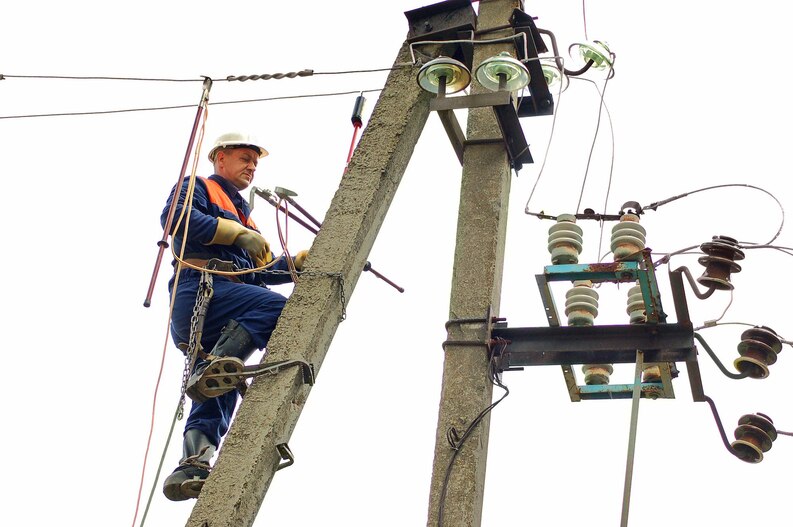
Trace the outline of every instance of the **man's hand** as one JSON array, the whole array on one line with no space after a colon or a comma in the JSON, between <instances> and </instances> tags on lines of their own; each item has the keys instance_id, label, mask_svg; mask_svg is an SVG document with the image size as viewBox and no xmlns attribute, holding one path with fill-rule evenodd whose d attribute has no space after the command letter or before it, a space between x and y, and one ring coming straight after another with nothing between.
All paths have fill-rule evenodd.
<instances>
[{"instance_id":1,"label":"man's hand","mask_svg":"<svg viewBox=\"0 0 793 527\"><path fill-rule=\"evenodd\" d=\"M265 260L269 259L268 264L272 259L269 244L263 236L254 230L249 229L238 223L232 220L224 218L218 218L218 224L214 237L208 244L235 245L244 249L254 258L259 258Z\"/></svg>"},{"instance_id":2,"label":"man's hand","mask_svg":"<svg viewBox=\"0 0 793 527\"><path fill-rule=\"evenodd\" d=\"M233 243L237 246L246 250L252 256L256 256L263 252L270 253L270 248L269 244L263 236L255 231L249 229L245 229L245 232L241 232L235 239Z\"/></svg>"},{"instance_id":3,"label":"man's hand","mask_svg":"<svg viewBox=\"0 0 793 527\"><path fill-rule=\"evenodd\" d=\"M267 245L266 249L262 251L262 252L258 254L253 256L254 263L256 267L263 267L269 264L273 261L273 255L269 249L269 245Z\"/></svg>"},{"instance_id":4,"label":"man's hand","mask_svg":"<svg viewBox=\"0 0 793 527\"><path fill-rule=\"evenodd\" d=\"M294 263L295 267L298 271L302 271L303 266L305 259L308 255L308 250L302 250L297 253L294 258Z\"/></svg>"}]
</instances>

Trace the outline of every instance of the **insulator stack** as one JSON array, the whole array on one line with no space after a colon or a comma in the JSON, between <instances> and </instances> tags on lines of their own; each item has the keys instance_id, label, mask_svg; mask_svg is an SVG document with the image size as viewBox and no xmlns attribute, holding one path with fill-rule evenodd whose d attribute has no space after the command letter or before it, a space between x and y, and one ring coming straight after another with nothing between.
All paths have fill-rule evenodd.
<instances>
[{"instance_id":1,"label":"insulator stack","mask_svg":"<svg viewBox=\"0 0 793 527\"><path fill-rule=\"evenodd\" d=\"M699 247L706 255L699 258L698 262L706 268L702 276L697 279L700 284L711 289L722 290L732 290L734 287L730 280L731 273L741 271L741 266L734 262L744 259L745 255L739 248L737 240L726 236L713 236L711 242L704 243Z\"/></svg>"},{"instance_id":2,"label":"insulator stack","mask_svg":"<svg viewBox=\"0 0 793 527\"><path fill-rule=\"evenodd\" d=\"M592 282L587 280L582 281L575 281L574 286L566 294L565 309L565 313L568 317L568 325L573 326L592 326L598 313L598 302L599 296L596 290L592 289Z\"/></svg>"},{"instance_id":3,"label":"insulator stack","mask_svg":"<svg viewBox=\"0 0 793 527\"><path fill-rule=\"evenodd\" d=\"M612 228L611 248L613 255L614 261L624 261L639 260L642 258L641 251L645 248L646 236L646 229L639 224L639 215L628 213L622 215L619 222Z\"/></svg>"},{"instance_id":4,"label":"insulator stack","mask_svg":"<svg viewBox=\"0 0 793 527\"><path fill-rule=\"evenodd\" d=\"M578 257L582 250L582 244L583 240L581 227L577 226L575 216L571 214L562 214L557 217L557 223L549 228L548 250L551 254L551 260L554 265L561 264L574 264L578 263Z\"/></svg>"},{"instance_id":5,"label":"insulator stack","mask_svg":"<svg viewBox=\"0 0 793 527\"><path fill-rule=\"evenodd\" d=\"M748 414L741 417L738 422L738 426L734 433L736 440L731 445L735 453L739 459L751 463L758 463L763 460L763 454L771 449L773 443L776 439L778 434L771 418L764 414L758 413L754 414Z\"/></svg>"},{"instance_id":6,"label":"insulator stack","mask_svg":"<svg viewBox=\"0 0 793 527\"><path fill-rule=\"evenodd\" d=\"M646 308L641 288L638 281L635 286L631 287L628 292L627 312L630 318L630 324L642 324L647 323ZM643 369L643 382L662 382L660 365L647 363Z\"/></svg>"},{"instance_id":7,"label":"insulator stack","mask_svg":"<svg viewBox=\"0 0 793 527\"><path fill-rule=\"evenodd\" d=\"M647 320L644 300L641 288L637 281L636 286L630 288L628 292L627 310L626 311L630 318L630 324L636 324L645 323Z\"/></svg>"},{"instance_id":8,"label":"insulator stack","mask_svg":"<svg viewBox=\"0 0 793 527\"><path fill-rule=\"evenodd\" d=\"M598 313L598 303L599 295L592 287L592 281L574 281L574 287L566 293L565 313L568 317L568 326L592 326ZM585 364L582 368L585 378L585 383L589 385L598 384L608 384L613 368L610 364Z\"/></svg>"},{"instance_id":9,"label":"insulator stack","mask_svg":"<svg viewBox=\"0 0 793 527\"><path fill-rule=\"evenodd\" d=\"M760 379L765 378L769 375L768 366L774 364L777 360L777 356L782 350L782 342L778 335L770 328L762 326L749 329L742 333L740 342L737 347L740 357L734 360L734 367L742 373L747 372L749 377Z\"/></svg>"}]
</instances>

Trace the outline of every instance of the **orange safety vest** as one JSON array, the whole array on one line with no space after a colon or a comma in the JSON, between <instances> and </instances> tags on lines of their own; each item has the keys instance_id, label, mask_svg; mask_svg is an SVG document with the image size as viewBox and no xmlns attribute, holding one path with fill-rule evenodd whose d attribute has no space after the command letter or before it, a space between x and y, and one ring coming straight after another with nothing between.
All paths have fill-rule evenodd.
<instances>
[{"instance_id":1,"label":"orange safety vest","mask_svg":"<svg viewBox=\"0 0 793 527\"><path fill-rule=\"evenodd\" d=\"M236 208L231 199L222 188L220 184L213 180L201 177L201 179L205 184L210 201L217 206L229 212L238 218L244 226L254 229L258 231L258 229L251 218L247 218Z\"/></svg>"}]
</instances>

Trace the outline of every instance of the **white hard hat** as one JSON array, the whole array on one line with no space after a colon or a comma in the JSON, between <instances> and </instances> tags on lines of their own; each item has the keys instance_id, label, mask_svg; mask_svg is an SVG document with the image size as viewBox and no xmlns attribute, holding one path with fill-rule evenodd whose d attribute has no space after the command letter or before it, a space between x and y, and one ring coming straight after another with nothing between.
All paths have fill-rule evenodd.
<instances>
[{"instance_id":1,"label":"white hard hat","mask_svg":"<svg viewBox=\"0 0 793 527\"><path fill-rule=\"evenodd\" d=\"M260 159L268 155L268 151L260 145L258 141L254 136L237 132L224 133L218 137L209 153L209 160L214 163L216 154L220 150L228 148L241 148L248 147L259 152Z\"/></svg>"}]
</instances>

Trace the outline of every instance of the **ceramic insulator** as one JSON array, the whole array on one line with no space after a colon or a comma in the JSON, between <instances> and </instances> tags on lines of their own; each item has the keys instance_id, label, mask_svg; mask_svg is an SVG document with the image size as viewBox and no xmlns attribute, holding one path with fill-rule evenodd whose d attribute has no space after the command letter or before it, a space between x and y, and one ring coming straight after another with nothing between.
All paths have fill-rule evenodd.
<instances>
[{"instance_id":1,"label":"ceramic insulator","mask_svg":"<svg viewBox=\"0 0 793 527\"><path fill-rule=\"evenodd\" d=\"M575 281L574 286L566 294L565 309L565 313L568 317L568 325L573 326L590 326L594 324L594 319L598 313L598 301L599 295L592 287L591 281Z\"/></svg>"},{"instance_id":2,"label":"ceramic insulator","mask_svg":"<svg viewBox=\"0 0 793 527\"><path fill-rule=\"evenodd\" d=\"M639 260L642 258L641 251L645 248L646 234L645 228L639 224L639 216L634 214L624 214L618 224L613 227L612 232L611 245L614 261Z\"/></svg>"},{"instance_id":3,"label":"ceramic insulator","mask_svg":"<svg viewBox=\"0 0 793 527\"><path fill-rule=\"evenodd\" d=\"M557 217L557 223L549 228L548 246L548 250L551 254L551 260L554 265L561 264L574 264L578 263L578 257L582 250L582 244L583 240L581 227L577 226L575 216L571 214L562 214Z\"/></svg>"},{"instance_id":4,"label":"ceramic insulator","mask_svg":"<svg viewBox=\"0 0 793 527\"><path fill-rule=\"evenodd\" d=\"M778 433L770 417L764 414L757 413L742 416L738 422L738 426L734 433L736 440L731 445L733 449L741 460L752 463L758 463L763 460L763 453L768 452L771 448L773 443L776 439Z\"/></svg>"},{"instance_id":5,"label":"ceramic insulator","mask_svg":"<svg viewBox=\"0 0 793 527\"><path fill-rule=\"evenodd\" d=\"M630 318L630 323L633 324L645 323L647 319L645 309L645 305L640 284L639 286L638 281L636 286L630 288L628 292L627 310L626 311Z\"/></svg>"},{"instance_id":6,"label":"ceramic insulator","mask_svg":"<svg viewBox=\"0 0 793 527\"><path fill-rule=\"evenodd\" d=\"M742 267L735 261L744 259L745 255L740 249L736 239L725 236L713 236L712 241L703 244L699 247L706 255L699 258L697 262L706 267L704 274L696 280L706 287L718 290L732 290L734 287L730 281L731 273L740 272Z\"/></svg>"},{"instance_id":7,"label":"ceramic insulator","mask_svg":"<svg viewBox=\"0 0 793 527\"><path fill-rule=\"evenodd\" d=\"M772 329L764 326L759 326L744 331L741 336L742 340L737 347L740 357L736 359L733 364L740 372L747 372L749 377L760 379L768 377L769 373L768 366L776 364L778 354L782 351L782 341Z\"/></svg>"}]
</instances>

